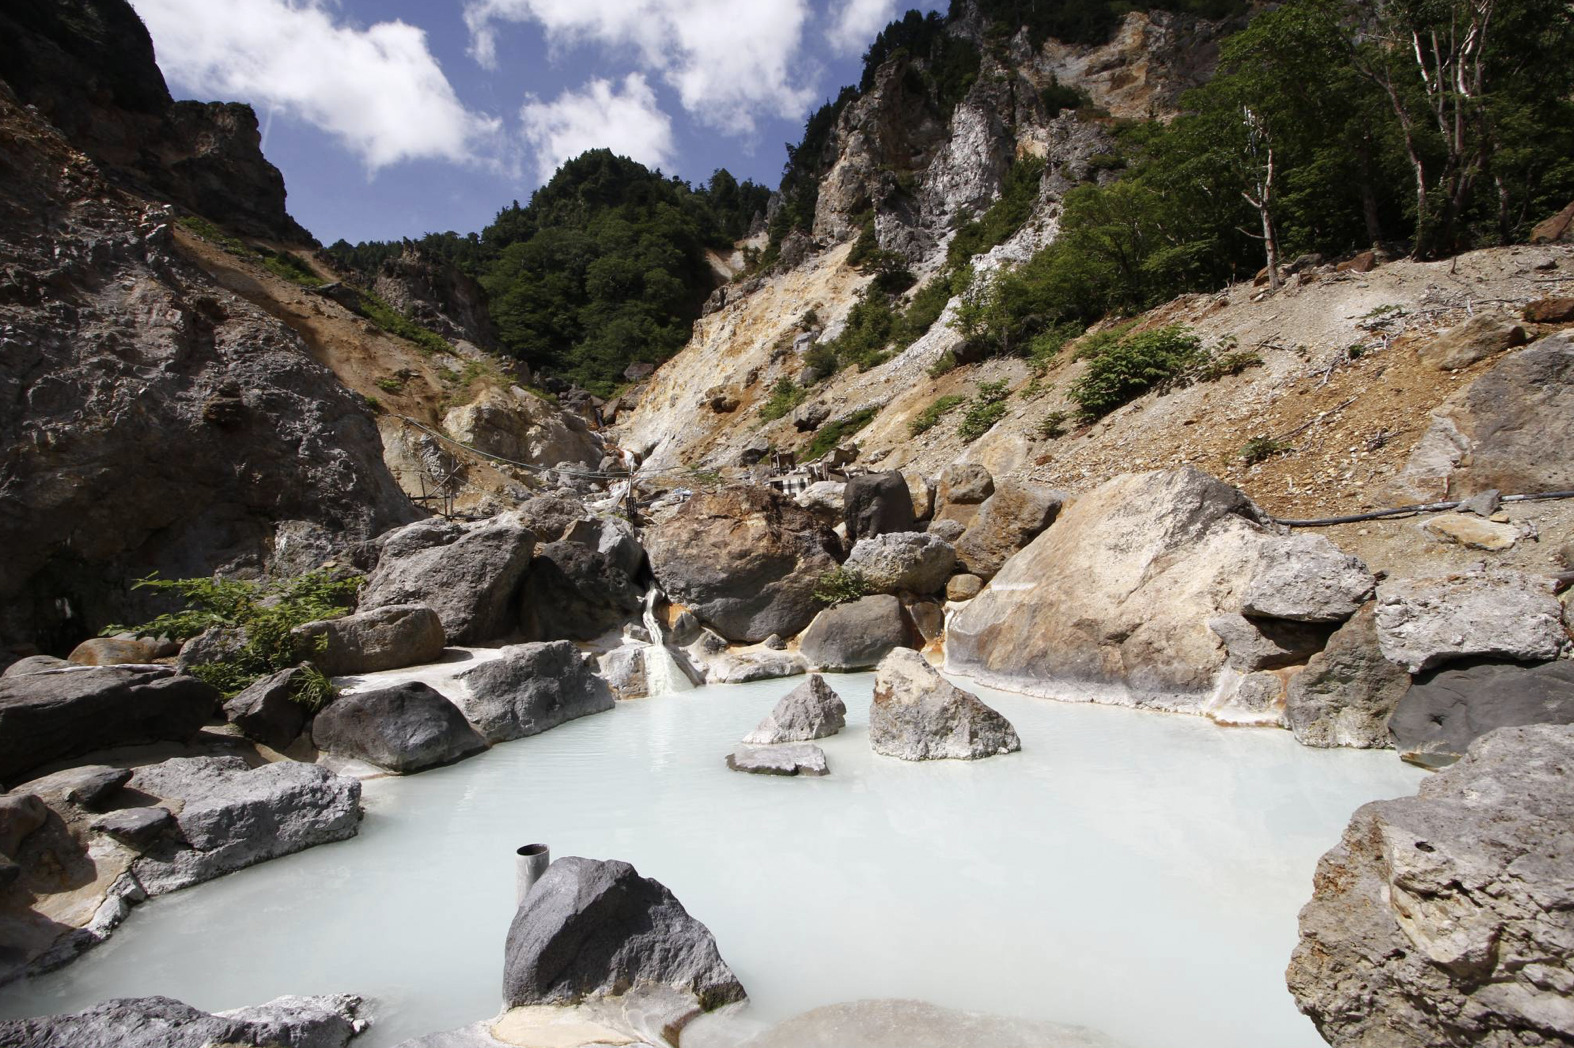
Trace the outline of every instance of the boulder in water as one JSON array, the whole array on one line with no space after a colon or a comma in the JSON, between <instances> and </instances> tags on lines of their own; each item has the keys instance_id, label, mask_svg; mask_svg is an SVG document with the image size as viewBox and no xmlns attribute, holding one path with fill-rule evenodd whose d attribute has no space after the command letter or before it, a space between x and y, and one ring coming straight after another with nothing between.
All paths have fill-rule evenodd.
<instances>
[{"instance_id":1,"label":"boulder in water","mask_svg":"<svg viewBox=\"0 0 1574 1048\"><path fill-rule=\"evenodd\" d=\"M885 657L878 667L870 717L870 742L876 753L911 761L935 759L976 759L1020 750L1020 741L1010 722L975 696L948 683L919 653L899 648Z\"/></svg>"},{"instance_id":2,"label":"boulder in water","mask_svg":"<svg viewBox=\"0 0 1574 1048\"><path fill-rule=\"evenodd\" d=\"M758 774L785 776L825 776L829 771L823 750L809 743L788 743L772 745L740 745L725 759L730 770Z\"/></svg>"},{"instance_id":3,"label":"boulder in water","mask_svg":"<svg viewBox=\"0 0 1574 1048\"><path fill-rule=\"evenodd\" d=\"M1508 662L1470 660L1445 666L1422 676L1398 700L1387 725L1395 745L1405 759L1436 768L1462 756L1476 739L1497 728L1538 724L1574 724L1574 662L1562 660L1531 666Z\"/></svg>"},{"instance_id":4,"label":"boulder in water","mask_svg":"<svg viewBox=\"0 0 1574 1048\"><path fill-rule=\"evenodd\" d=\"M856 601L828 608L820 613L800 637L800 652L808 664L814 668L835 671L848 671L872 668L892 649L915 647L914 631L897 597L882 594L864 597Z\"/></svg>"},{"instance_id":5,"label":"boulder in water","mask_svg":"<svg viewBox=\"0 0 1574 1048\"><path fill-rule=\"evenodd\" d=\"M487 743L452 702L425 683L409 682L376 690L342 695L317 715L312 728L314 745L327 752L366 761L402 775L457 761L487 748Z\"/></svg>"},{"instance_id":6,"label":"boulder in water","mask_svg":"<svg viewBox=\"0 0 1574 1048\"><path fill-rule=\"evenodd\" d=\"M591 671L573 642L560 640L503 647L500 657L463 672L458 679L465 687L465 694L456 701L465 718L493 744L534 735L579 717L611 710L616 702L607 683Z\"/></svg>"},{"instance_id":7,"label":"boulder in water","mask_svg":"<svg viewBox=\"0 0 1574 1048\"><path fill-rule=\"evenodd\" d=\"M283 997L261 1006L211 1014L166 997L112 999L76 1013L0 1022L0 1044L31 1048L210 1048L215 1045L288 1045L292 1048L344 1048L365 1026L358 1018L362 999L350 995L324 997Z\"/></svg>"},{"instance_id":8,"label":"boulder in water","mask_svg":"<svg viewBox=\"0 0 1574 1048\"><path fill-rule=\"evenodd\" d=\"M781 699L771 712L742 742L751 746L764 746L790 742L807 741L834 735L845 726L846 707L841 699L820 674L812 673L807 680Z\"/></svg>"}]
</instances>

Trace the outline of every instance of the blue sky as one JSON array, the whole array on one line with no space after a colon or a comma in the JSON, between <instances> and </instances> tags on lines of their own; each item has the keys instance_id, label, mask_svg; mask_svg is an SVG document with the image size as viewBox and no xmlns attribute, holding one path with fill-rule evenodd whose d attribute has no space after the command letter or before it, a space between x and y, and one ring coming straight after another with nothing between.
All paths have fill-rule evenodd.
<instances>
[{"instance_id":1,"label":"blue sky","mask_svg":"<svg viewBox=\"0 0 1574 1048\"><path fill-rule=\"evenodd\" d=\"M719 167L774 188L785 160L784 143L798 140L806 115L859 75L861 54L881 26L907 8L944 9L941 0L436 0L131 0L153 36L160 65L176 98L239 100L254 104L264 128L264 152L285 174L291 213L325 243L478 230L514 198L524 202L564 159L603 145L697 184Z\"/></svg>"}]
</instances>

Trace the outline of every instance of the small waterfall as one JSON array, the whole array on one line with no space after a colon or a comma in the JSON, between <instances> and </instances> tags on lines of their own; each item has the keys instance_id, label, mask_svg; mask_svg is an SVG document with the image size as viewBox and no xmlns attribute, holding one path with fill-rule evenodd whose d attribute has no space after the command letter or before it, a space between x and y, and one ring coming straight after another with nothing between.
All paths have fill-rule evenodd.
<instances>
[{"instance_id":1,"label":"small waterfall","mask_svg":"<svg viewBox=\"0 0 1574 1048\"><path fill-rule=\"evenodd\" d=\"M673 692L692 690L693 684L663 642L663 635L655 611L655 604L660 595L659 590L653 585L646 593L643 622L651 640L644 650L644 659L648 695L652 697Z\"/></svg>"}]
</instances>

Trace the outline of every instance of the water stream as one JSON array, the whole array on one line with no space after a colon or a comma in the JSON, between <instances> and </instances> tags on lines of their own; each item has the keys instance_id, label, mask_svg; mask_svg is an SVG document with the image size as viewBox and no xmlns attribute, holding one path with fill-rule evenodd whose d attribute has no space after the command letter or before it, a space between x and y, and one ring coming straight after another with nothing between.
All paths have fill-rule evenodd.
<instances>
[{"instance_id":1,"label":"water stream","mask_svg":"<svg viewBox=\"0 0 1574 1048\"><path fill-rule=\"evenodd\" d=\"M109 942L61 972L0 991L0 1016L74 1010L111 996L166 994L210 1010L237 1007L287 993L357 992L377 1000L374 1029L357 1044L375 1048L494 1014L499 1002L503 941L513 909L513 848L540 839L562 854L625 859L665 883L710 928L751 995L750 1015L770 1023L819 1005L868 997L913 997L952 1007L1092 1026L1135 1048L1318 1048L1322 1042L1284 989L1283 975L1318 856L1335 843L1354 808L1370 799L1412 793L1422 774L1388 753L1307 750L1281 730L1222 729L1202 719L1057 703L974 689L1015 722L1023 752L979 762L905 763L871 754L866 731L871 674L830 677L850 709L848 730L823 742L832 771L825 779L760 778L726 771L723 756L800 678L716 687L632 702L442 770L368 782L362 834L146 903Z\"/></svg>"},{"instance_id":2,"label":"water stream","mask_svg":"<svg viewBox=\"0 0 1574 1048\"><path fill-rule=\"evenodd\" d=\"M694 686L665 645L663 633L654 607L661 596L660 590L653 586L646 592L643 616L643 623L650 639L642 654L645 668L648 697L656 697L679 691L690 691Z\"/></svg>"}]
</instances>

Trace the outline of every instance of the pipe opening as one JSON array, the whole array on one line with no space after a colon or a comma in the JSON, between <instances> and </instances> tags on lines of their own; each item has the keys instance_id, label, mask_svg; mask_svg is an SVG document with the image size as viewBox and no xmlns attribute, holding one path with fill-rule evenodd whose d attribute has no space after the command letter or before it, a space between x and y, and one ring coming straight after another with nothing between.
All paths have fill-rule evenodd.
<instances>
[{"instance_id":1,"label":"pipe opening","mask_svg":"<svg viewBox=\"0 0 1574 1048\"><path fill-rule=\"evenodd\" d=\"M548 851L548 846L540 843L533 843L518 848L515 853L519 856L532 856L544 854Z\"/></svg>"}]
</instances>

